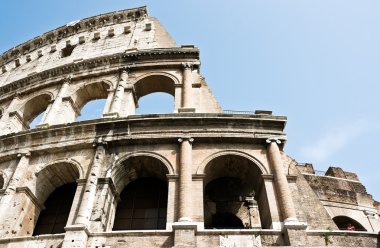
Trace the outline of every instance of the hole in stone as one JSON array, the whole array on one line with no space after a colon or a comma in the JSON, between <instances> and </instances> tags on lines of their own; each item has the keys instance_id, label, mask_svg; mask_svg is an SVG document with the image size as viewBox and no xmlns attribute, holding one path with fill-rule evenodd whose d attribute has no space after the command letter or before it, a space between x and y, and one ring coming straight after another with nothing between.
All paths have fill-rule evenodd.
<instances>
[{"instance_id":1,"label":"hole in stone","mask_svg":"<svg viewBox=\"0 0 380 248\"><path fill-rule=\"evenodd\" d=\"M61 54L63 58L66 57L70 56L72 53L75 47L76 46L74 46L70 44L69 43L66 47L61 50Z\"/></svg>"}]
</instances>

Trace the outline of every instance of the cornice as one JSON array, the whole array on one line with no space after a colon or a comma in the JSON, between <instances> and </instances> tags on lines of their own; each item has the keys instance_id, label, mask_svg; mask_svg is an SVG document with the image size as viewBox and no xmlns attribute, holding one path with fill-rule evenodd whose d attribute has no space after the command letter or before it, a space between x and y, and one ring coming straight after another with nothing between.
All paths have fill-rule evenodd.
<instances>
[{"instance_id":1,"label":"cornice","mask_svg":"<svg viewBox=\"0 0 380 248\"><path fill-rule=\"evenodd\" d=\"M20 55L28 53L43 47L44 46L55 43L62 39L69 37L76 34L95 30L102 27L144 19L148 14L146 6L112 12L90 17L80 20L71 22L27 41L3 53L0 58L0 67L5 64L17 59Z\"/></svg>"},{"instance_id":2,"label":"cornice","mask_svg":"<svg viewBox=\"0 0 380 248\"><path fill-rule=\"evenodd\" d=\"M118 71L119 67L128 64L133 69L141 69L145 67L163 66L159 63L165 63L165 66L180 66L183 60L188 60L195 61L197 66L199 66L199 48L185 48L177 47L175 48L141 50L129 50L123 53L119 53L111 55L84 60L74 61L68 64L50 69L40 72L31 74L19 80L8 83L0 88L0 94L5 98L7 93L8 93L28 87L31 87L35 84L40 85L42 81L52 78L61 78L71 74L74 80L81 74L91 71L91 75L102 74L106 74ZM106 71L102 71L102 69L106 69ZM98 69L98 73L95 69Z\"/></svg>"}]
</instances>

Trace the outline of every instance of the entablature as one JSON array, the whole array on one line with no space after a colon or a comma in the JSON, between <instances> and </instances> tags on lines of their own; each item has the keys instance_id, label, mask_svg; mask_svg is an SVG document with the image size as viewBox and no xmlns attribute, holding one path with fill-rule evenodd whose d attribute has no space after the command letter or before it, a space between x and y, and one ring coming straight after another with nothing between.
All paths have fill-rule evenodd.
<instances>
[{"instance_id":1,"label":"entablature","mask_svg":"<svg viewBox=\"0 0 380 248\"><path fill-rule=\"evenodd\" d=\"M85 149L91 149L94 141L101 137L110 145L116 146L121 145L150 144L171 143L176 144L179 137L187 136L192 137L199 143L240 143L261 144L265 146L266 139L273 137L278 137L283 140L287 138L283 131L286 121L286 117L282 116L268 116L264 117L255 115L207 114L202 114L192 113L190 114L167 114L153 115L131 116L125 118L113 119L106 118L75 123L48 126L10 134L0 137L0 161L5 161L16 158L18 151L28 148L31 153L45 153Z\"/></svg>"}]
</instances>

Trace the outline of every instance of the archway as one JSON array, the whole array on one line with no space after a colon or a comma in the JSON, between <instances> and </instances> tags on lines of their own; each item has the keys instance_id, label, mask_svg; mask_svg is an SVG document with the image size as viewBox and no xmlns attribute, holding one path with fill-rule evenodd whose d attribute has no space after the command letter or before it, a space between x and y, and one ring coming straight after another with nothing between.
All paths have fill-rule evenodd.
<instances>
[{"instance_id":1,"label":"archway","mask_svg":"<svg viewBox=\"0 0 380 248\"><path fill-rule=\"evenodd\" d=\"M51 194L45 202L45 209L41 211L33 232L33 236L38 235L47 234L65 233L64 227L66 226L69 216L75 193L76 189L76 183L70 183L59 187Z\"/></svg>"},{"instance_id":2,"label":"archway","mask_svg":"<svg viewBox=\"0 0 380 248\"><path fill-rule=\"evenodd\" d=\"M108 90L110 87L110 85L102 81L101 82L97 82L83 85L73 94L72 99L74 103L75 108L74 113L75 111L75 117L73 118L79 121L82 120L90 119L98 117L100 118L105 104L105 100L102 100L107 98L108 94ZM88 104L92 107L97 109L93 110L92 108L87 108ZM96 116L89 112L97 112ZM83 115L82 119L76 117ZM87 111L85 112L82 111Z\"/></svg>"},{"instance_id":3,"label":"archway","mask_svg":"<svg viewBox=\"0 0 380 248\"><path fill-rule=\"evenodd\" d=\"M334 222L340 230L344 230L359 231L367 231L360 223L353 219L349 217L345 216L335 216L333 219Z\"/></svg>"},{"instance_id":4,"label":"archway","mask_svg":"<svg viewBox=\"0 0 380 248\"><path fill-rule=\"evenodd\" d=\"M75 164L67 162L58 162L47 166L37 173L36 172L35 190L34 194L40 203L44 203L45 209L40 212L36 212L36 224L32 235L49 234L60 233L64 232L64 228L68 222L71 209L77 186L76 181L80 176L79 168Z\"/></svg>"},{"instance_id":5,"label":"archway","mask_svg":"<svg viewBox=\"0 0 380 248\"><path fill-rule=\"evenodd\" d=\"M140 114L155 113L172 113L174 110L175 83L175 80L168 75L162 74L154 74L142 78L137 81L134 85L137 103L137 108L136 112ZM173 95L173 98L169 97Z\"/></svg>"},{"instance_id":6,"label":"archway","mask_svg":"<svg viewBox=\"0 0 380 248\"><path fill-rule=\"evenodd\" d=\"M204 211L204 218L205 228L210 229L230 229L253 228L261 228L260 202L257 201L256 196L261 183L260 179L262 172L257 165L250 160L244 157L236 155L222 155L211 160L206 166L205 170Z\"/></svg>"},{"instance_id":7,"label":"archway","mask_svg":"<svg viewBox=\"0 0 380 248\"><path fill-rule=\"evenodd\" d=\"M24 105L22 109L20 109L21 114L24 122L27 127L30 127L34 119L39 116L42 120L44 113L52 100L52 95L51 95L47 93L43 93L27 101ZM39 123L35 123L34 122L33 127L38 124Z\"/></svg>"},{"instance_id":8,"label":"archway","mask_svg":"<svg viewBox=\"0 0 380 248\"><path fill-rule=\"evenodd\" d=\"M166 176L169 172L166 166L159 159L148 156L137 156L130 157L119 164L117 169L113 171L112 176L114 180L116 188L120 193L120 201L116 208L113 230L153 230L166 228L167 202L168 186Z\"/></svg>"},{"instance_id":9,"label":"archway","mask_svg":"<svg viewBox=\"0 0 380 248\"><path fill-rule=\"evenodd\" d=\"M77 116L76 121L80 121L96 119L101 118L104 109L105 101L106 103L105 99L95 99L97 100L92 100L86 103L81 110L80 114L81 115Z\"/></svg>"}]
</instances>

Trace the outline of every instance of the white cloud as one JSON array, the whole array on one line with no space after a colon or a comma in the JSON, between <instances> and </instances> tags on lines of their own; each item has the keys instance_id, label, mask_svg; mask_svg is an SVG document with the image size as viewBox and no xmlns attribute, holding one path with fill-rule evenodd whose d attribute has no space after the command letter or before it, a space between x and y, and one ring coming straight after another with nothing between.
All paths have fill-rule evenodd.
<instances>
[{"instance_id":1,"label":"white cloud","mask_svg":"<svg viewBox=\"0 0 380 248\"><path fill-rule=\"evenodd\" d=\"M314 142L309 142L310 146L301 149L301 153L304 157L308 157L311 161L318 162L323 162L329 158L334 154L348 145L358 137L364 133L369 129L369 125L367 121L363 120L355 120L357 121L347 122L342 125L338 126L330 127L327 132Z\"/></svg>"}]
</instances>

